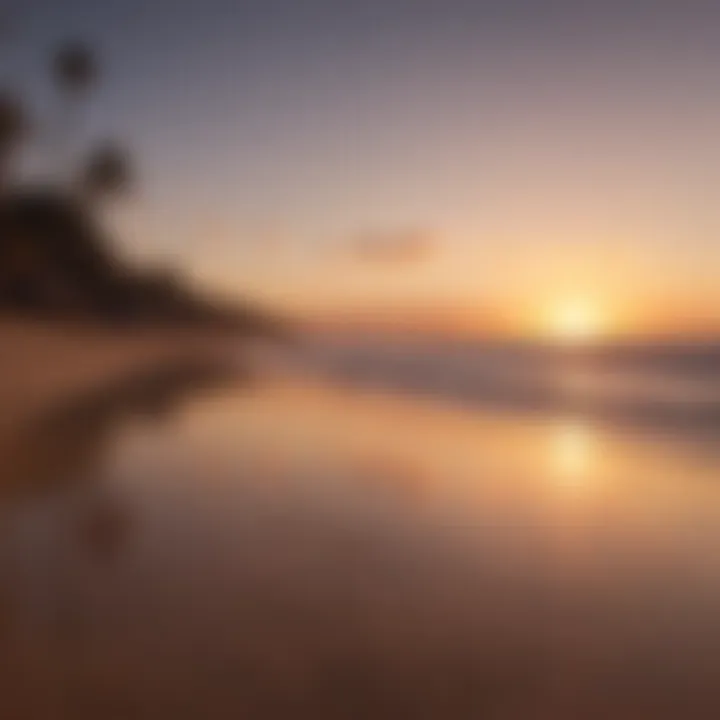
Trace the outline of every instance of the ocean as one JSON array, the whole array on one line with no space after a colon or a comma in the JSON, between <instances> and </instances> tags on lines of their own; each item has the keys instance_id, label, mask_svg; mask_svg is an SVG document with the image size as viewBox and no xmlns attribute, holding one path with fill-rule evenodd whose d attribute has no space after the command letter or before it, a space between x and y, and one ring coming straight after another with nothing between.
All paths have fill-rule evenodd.
<instances>
[{"instance_id":1,"label":"ocean","mask_svg":"<svg viewBox=\"0 0 720 720\"><path fill-rule=\"evenodd\" d=\"M359 340L345 339L328 340L306 349L303 358L305 367L333 380L354 386L434 399L464 407L508 412L582 417L592 421L691 433L713 433L720 428L720 341L687 343L632 343L591 346L570 346L452 341L436 342L402 338L394 339L365 337Z\"/></svg>"}]
</instances>

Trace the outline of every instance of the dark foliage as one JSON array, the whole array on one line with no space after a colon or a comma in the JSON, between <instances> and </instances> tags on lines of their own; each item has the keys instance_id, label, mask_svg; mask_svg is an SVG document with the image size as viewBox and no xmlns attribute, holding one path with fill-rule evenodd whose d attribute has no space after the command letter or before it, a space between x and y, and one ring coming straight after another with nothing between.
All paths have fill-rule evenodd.
<instances>
[{"instance_id":1,"label":"dark foliage","mask_svg":"<svg viewBox=\"0 0 720 720\"><path fill-rule=\"evenodd\" d=\"M96 61L93 51L82 42L72 42L64 45L55 54L53 65L54 76L58 85L62 90L75 93L87 90L92 85L98 74Z\"/></svg>"},{"instance_id":2,"label":"dark foliage","mask_svg":"<svg viewBox=\"0 0 720 720\"><path fill-rule=\"evenodd\" d=\"M60 174L74 178L74 182L44 187L29 187L12 177L10 159L27 138L30 121L19 98L0 90L0 313L26 317L82 320L102 324L151 324L217 328L257 334L277 334L280 326L263 313L248 306L228 307L200 296L179 280L162 272L150 272L133 267L116 252L102 227L100 202L124 193L133 185L130 155L119 144L107 143L93 151L79 172ZM81 43L68 43L53 56L52 75L59 88L70 98L88 91L99 73L93 50Z\"/></svg>"}]
</instances>

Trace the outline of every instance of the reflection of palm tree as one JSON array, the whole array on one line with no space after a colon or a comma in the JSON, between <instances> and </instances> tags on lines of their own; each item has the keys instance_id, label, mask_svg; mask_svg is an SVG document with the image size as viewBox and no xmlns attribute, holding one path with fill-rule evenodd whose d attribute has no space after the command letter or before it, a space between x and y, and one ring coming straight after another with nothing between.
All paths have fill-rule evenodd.
<instances>
[{"instance_id":1,"label":"reflection of palm tree","mask_svg":"<svg viewBox=\"0 0 720 720\"><path fill-rule=\"evenodd\" d=\"M32 497L61 488L69 488L83 481L89 481L97 468L112 437L112 425L107 418L75 416L64 416L65 423L53 418L43 419L10 438L0 446L3 468L3 475L0 494L4 500Z\"/></svg>"},{"instance_id":2,"label":"reflection of palm tree","mask_svg":"<svg viewBox=\"0 0 720 720\"><path fill-rule=\"evenodd\" d=\"M24 427L0 440L0 507L60 492L73 495L79 490L82 501L76 527L78 538L85 549L98 561L113 560L125 544L131 519L125 506L101 482L103 461L117 434L131 417L140 414L154 418L163 417L188 395L215 385L237 379L236 369L217 362L187 361L160 368L73 401L68 405L50 408Z\"/></svg>"},{"instance_id":3,"label":"reflection of palm tree","mask_svg":"<svg viewBox=\"0 0 720 720\"><path fill-rule=\"evenodd\" d=\"M11 437L0 438L0 501L95 481L104 456L116 434L130 418L138 415L162 417L170 411L186 396L214 385L238 379L238 369L219 362L188 360L132 378L62 406L50 408L23 428L16 429Z\"/></svg>"}]
</instances>

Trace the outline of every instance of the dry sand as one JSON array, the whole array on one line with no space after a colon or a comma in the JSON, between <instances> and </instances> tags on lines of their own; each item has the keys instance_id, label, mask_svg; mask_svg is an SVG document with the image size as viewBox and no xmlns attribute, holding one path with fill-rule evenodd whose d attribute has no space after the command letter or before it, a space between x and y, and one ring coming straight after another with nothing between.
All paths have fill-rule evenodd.
<instances>
[{"instance_id":1,"label":"dry sand","mask_svg":"<svg viewBox=\"0 0 720 720\"><path fill-rule=\"evenodd\" d=\"M237 346L237 340L229 336L210 332L150 329L146 330L109 330L67 325L47 325L0 321L0 431L4 431L41 409L67 400L79 394L90 393L137 374L174 366L180 363L229 359L232 348Z\"/></svg>"}]
</instances>

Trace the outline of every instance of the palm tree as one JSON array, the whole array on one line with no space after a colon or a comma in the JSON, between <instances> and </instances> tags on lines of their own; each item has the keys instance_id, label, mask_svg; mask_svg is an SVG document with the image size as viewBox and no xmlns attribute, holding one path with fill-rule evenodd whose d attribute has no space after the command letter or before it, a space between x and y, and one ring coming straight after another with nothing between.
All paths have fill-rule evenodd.
<instances>
[{"instance_id":1,"label":"palm tree","mask_svg":"<svg viewBox=\"0 0 720 720\"><path fill-rule=\"evenodd\" d=\"M60 90L69 95L76 95L86 92L95 80L97 75L96 59L92 50L83 43L73 42L64 45L58 49L53 60L53 68L54 76Z\"/></svg>"},{"instance_id":2,"label":"palm tree","mask_svg":"<svg viewBox=\"0 0 720 720\"><path fill-rule=\"evenodd\" d=\"M29 122L25 110L17 97L4 92L0 92L0 191L5 186L14 154L28 133L29 129Z\"/></svg>"},{"instance_id":3,"label":"palm tree","mask_svg":"<svg viewBox=\"0 0 720 720\"><path fill-rule=\"evenodd\" d=\"M131 163L127 151L118 145L108 142L96 149L90 156L81 174L80 181L80 188L83 195L89 202L120 194L128 190L133 182Z\"/></svg>"},{"instance_id":4,"label":"palm tree","mask_svg":"<svg viewBox=\"0 0 720 720\"><path fill-rule=\"evenodd\" d=\"M97 63L95 55L91 48L80 42L69 42L60 47L53 56L52 65L52 73L56 86L63 98L64 103L63 114L58 130L59 136L57 152L62 167L66 158L62 156L69 150L74 130L79 125L80 115L80 104L96 80L98 73Z\"/></svg>"}]
</instances>

